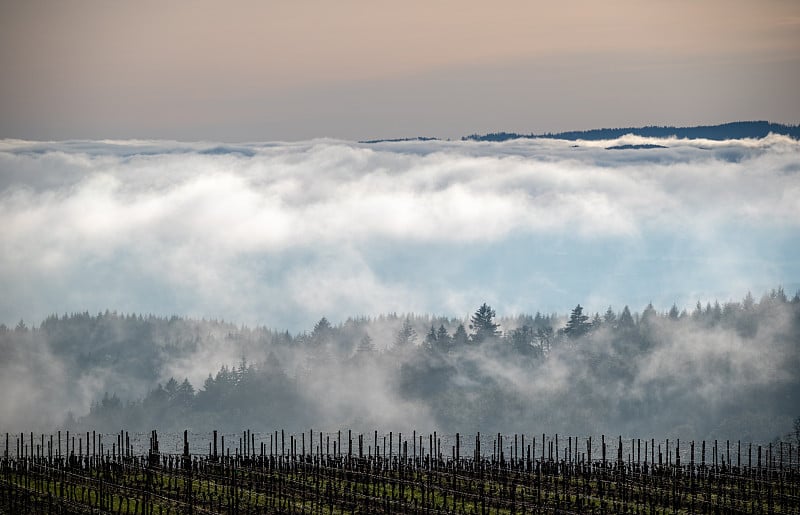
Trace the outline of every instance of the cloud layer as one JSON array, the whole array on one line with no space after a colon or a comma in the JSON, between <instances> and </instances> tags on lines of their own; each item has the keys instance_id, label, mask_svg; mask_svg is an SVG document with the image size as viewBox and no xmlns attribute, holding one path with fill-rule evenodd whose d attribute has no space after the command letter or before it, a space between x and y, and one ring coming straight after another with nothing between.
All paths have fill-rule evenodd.
<instances>
[{"instance_id":1,"label":"cloud layer","mask_svg":"<svg viewBox=\"0 0 800 515\"><path fill-rule=\"evenodd\" d=\"M659 140L627 136L614 141L578 142L531 140L489 143L439 141L367 144L330 140L284 143L228 145L161 141L73 141L56 143L0 140L0 257L0 320L39 319L52 312L112 309L219 317L295 330L305 328L324 315L336 321L356 314L420 311L462 316L484 300L494 301L499 311L564 310L580 301L596 308L645 295L670 303L784 284L791 288L800 275L800 175L800 143L781 137L739 141ZM639 150L605 150L609 145L656 143L670 148Z\"/></svg>"}]
</instances>

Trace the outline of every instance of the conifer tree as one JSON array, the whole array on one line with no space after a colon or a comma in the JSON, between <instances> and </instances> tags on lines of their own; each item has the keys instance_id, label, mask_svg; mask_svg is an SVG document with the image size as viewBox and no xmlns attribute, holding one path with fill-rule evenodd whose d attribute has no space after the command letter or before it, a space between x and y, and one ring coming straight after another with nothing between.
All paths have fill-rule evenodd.
<instances>
[{"instance_id":1,"label":"conifer tree","mask_svg":"<svg viewBox=\"0 0 800 515\"><path fill-rule=\"evenodd\" d=\"M579 303L572 311L570 317L564 330L564 333L571 338L577 338L587 333L591 327L591 325L588 321L589 317L583 314L583 308Z\"/></svg>"},{"instance_id":2,"label":"conifer tree","mask_svg":"<svg viewBox=\"0 0 800 515\"><path fill-rule=\"evenodd\" d=\"M472 341L476 343L480 343L488 339L497 337L501 334L498 330L499 324L494 323L495 311L485 303L483 303L473 315L471 319L470 329L474 331L472 335Z\"/></svg>"},{"instance_id":3,"label":"conifer tree","mask_svg":"<svg viewBox=\"0 0 800 515\"><path fill-rule=\"evenodd\" d=\"M415 343L417 338L417 334L412 325L408 317L404 321L402 327L397 333L395 341L395 345L399 347L405 347L411 345Z\"/></svg>"}]
</instances>

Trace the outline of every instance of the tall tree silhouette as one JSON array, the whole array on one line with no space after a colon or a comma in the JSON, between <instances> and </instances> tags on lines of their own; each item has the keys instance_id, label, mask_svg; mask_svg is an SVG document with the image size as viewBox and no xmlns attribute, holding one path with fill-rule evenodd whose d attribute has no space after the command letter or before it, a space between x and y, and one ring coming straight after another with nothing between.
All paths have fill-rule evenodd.
<instances>
[{"instance_id":1,"label":"tall tree silhouette","mask_svg":"<svg viewBox=\"0 0 800 515\"><path fill-rule=\"evenodd\" d=\"M399 347L405 347L415 343L417 338L417 334L412 325L408 317L404 320L403 324L397 334L395 340L395 345Z\"/></svg>"},{"instance_id":2,"label":"tall tree silhouette","mask_svg":"<svg viewBox=\"0 0 800 515\"><path fill-rule=\"evenodd\" d=\"M474 331L472 335L472 341L476 343L480 343L488 339L497 337L500 333L498 330L499 324L494 322L495 312L488 304L483 303L473 315L471 318L470 328Z\"/></svg>"},{"instance_id":3,"label":"tall tree silhouette","mask_svg":"<svg viewBox=\"0 0 800 515\"><path fill-rule=\"evenodd\" d=\"M583 314L583 308L579 303L572 311L570 317L564 330L564 333L571 338L577 338L587 333L591 327L591 325L588 321L589 317Z\"/></svg>"}]
</instances>

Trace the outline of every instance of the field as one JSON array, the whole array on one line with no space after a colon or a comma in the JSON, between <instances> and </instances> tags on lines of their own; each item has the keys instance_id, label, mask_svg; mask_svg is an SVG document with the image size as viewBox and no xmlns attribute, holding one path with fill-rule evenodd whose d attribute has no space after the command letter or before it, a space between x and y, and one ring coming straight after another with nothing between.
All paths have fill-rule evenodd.
<instances>
[{"instance_id":1,"label":"field","mask_svg":"<svg viewBox=\"0 0 800 515\"><path fill-rule=\"evenodd\" d=\"M761 445L737 442L691 442L646 440L514 435L362 434L352 432L287 434L279 432L231 435L203 434L164 435L164 445L155 431L145 437L122 432L115 434L6 434L0 481L0 513L112 513L116 514L247 513L347 514L351 513L488 514L537 513L567 514L574 513L761 513L800 514L800 449L788 443ZM164 447L175 447L178 452L165 452Z\"/></svg>"}]
</instances>

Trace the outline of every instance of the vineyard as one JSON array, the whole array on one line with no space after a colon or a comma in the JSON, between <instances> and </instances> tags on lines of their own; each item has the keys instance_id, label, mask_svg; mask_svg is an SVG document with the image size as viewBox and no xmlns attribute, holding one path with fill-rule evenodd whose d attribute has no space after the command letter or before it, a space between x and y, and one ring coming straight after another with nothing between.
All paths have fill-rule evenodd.
<instances>
[{"instance_id":1,"label":"vineyard","mask_svg":"<svg viewBox=\"0 0 800 515\"><path fill-rule=\"evenodd\" d=\"M759 445L732 441L692 442L646 439L511 435L460 435L337 432L289 434L282 431L266 433L163 435L163 443L156 432L131 435L123 431L113 435L96 433L6 434L0 481L0 513L225 514L286 513L308 514L403 513L423 514L602 513L759 513L800 514L800 448L789 443Z\"/></svg>"}]
</instances>

